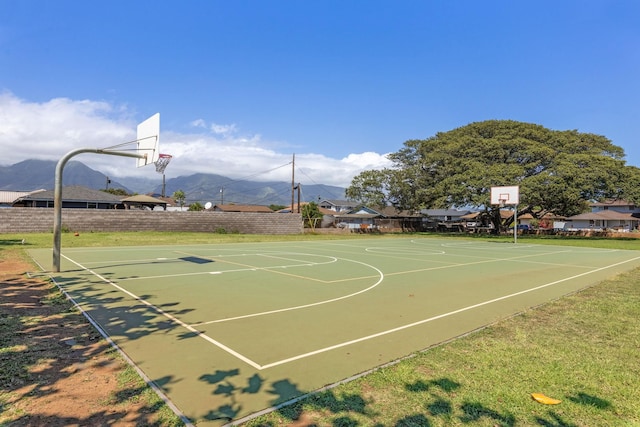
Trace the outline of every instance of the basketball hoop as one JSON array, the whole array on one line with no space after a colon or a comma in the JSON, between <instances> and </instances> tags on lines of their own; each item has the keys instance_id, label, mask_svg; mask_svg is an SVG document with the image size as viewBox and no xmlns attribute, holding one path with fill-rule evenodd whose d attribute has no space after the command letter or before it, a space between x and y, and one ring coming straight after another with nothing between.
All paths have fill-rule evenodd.
<instances>
[{"instance_id":1,"label":"basketball hoop","mask_svg":"<svg viewBox=\"0 0 640 427\"><path fill-rule=\"evenodd\" d=\"M508 205L515 206L519 204L519 186L502 186L500 187L491 187L490 200L491 205L498 206L502 208Z\"/></svg>"},{"instance_id":2,"label":"basketball hoop","mask_svg":"<svg viewBox=\"0 0 640 427\"><path fill-rule=\"evenodd\" d=\"M171 160L172 159L172 155L166 154L159 154L158 160L155 163L156 172L160 173L164 173L164 171Z\"/></svg>"}]
</instances>

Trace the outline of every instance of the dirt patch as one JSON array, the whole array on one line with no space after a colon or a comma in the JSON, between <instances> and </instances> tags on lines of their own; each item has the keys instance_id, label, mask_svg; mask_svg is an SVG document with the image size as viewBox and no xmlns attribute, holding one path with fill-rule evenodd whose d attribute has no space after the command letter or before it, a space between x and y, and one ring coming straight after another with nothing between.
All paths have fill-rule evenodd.
<instances>
[{"instance_id":1,"label":"dirt patch","mask_svg":"<svg viewBox=\"0 0 640 427\"><path fill-rule=\"evenodd\" d=\"M108 344L76 309L46 280L28 277L25 272L34 269L28 263L10 257L0 260L0 425L19 426L106 426L175 425L175 422L164 422L158 412L162 404L138 376L126 373L127 364Z\"/></svg>"}]
</instances>

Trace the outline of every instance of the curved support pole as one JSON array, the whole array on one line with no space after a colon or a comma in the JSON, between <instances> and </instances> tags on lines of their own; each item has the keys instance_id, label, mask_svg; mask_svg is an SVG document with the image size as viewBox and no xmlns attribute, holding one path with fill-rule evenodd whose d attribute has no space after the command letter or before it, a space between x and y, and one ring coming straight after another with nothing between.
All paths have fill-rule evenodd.
<instances>
[{"instance_id":1,"label":"curved support pole","mask_svg":"<svg viewBox=\"0 0 640 427\"><path fill-rule=\"evenodd\" d=\"M102 149L88 148L81 148L69 152L58 161L55 172L54 203L54 221L53 232L54 236L53 247L53 272L60 272L61 256L61 237L62 215L62 180L64 167L71 158L82 153L92 153L112 155L137 158L146 158L146 154L142 154L126 152L110 151Z\"/></svg>"}]
</instances>

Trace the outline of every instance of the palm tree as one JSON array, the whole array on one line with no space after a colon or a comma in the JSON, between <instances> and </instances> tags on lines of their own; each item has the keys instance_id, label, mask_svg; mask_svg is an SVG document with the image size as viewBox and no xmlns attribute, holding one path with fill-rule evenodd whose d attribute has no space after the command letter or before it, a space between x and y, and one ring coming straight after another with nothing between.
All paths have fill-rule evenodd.
<instances>
[{"instance_id":1,"label":"palm tree","mask_svg":"<svg viewBox=\"0 0 640 427\"><path fill-rule=\"evenodd\" d=\"M176 190L173 194L172 197L178 204L179 205L181 210L184 205L185 199L186 197L184 191L180 190Z\"/></svg>"}]
</instances>

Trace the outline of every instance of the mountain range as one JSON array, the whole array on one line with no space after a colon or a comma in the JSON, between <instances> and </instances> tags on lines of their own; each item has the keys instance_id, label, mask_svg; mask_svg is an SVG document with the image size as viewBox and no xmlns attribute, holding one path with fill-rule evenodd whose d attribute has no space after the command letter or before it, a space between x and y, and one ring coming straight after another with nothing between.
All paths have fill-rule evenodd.
<instances>
[{"instance_id":1,"label":"mountain range","mask_svg":"<svg viewBox=\"0 0 640 427\"><path fill-rule=\"evenodd\" d=\"M214 174L195 173L197 174L167 179L165 183L164 194L170 196L179 189L185 193L187 203L195 202L221 204L290 205L292 198L291 182L271 182L236 180ZM69 161L64 167L63 186L79 185L98 190L109 188L122 189L131 194L143 194L162 195L162 180L132 177L108 177L78 161ZM57 162L42 160L26 160L9 166L0 166L0 190L17 191L29 191L41 189L53 190L55 182L55 171ZM341 200L345 198L345 188L320 184L300 185L300 190L294 190L296 203L300 193L300 201Z\"/></svg>"}]
</instances>

